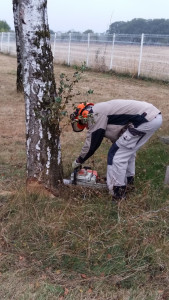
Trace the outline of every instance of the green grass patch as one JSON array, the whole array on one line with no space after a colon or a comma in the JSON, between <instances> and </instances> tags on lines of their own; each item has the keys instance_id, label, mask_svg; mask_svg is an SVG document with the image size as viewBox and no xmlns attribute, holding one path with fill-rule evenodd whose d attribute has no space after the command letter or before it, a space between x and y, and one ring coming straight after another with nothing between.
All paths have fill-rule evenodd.
<instances>
[{"instance_id":1,"label":"green grass patch","mask_svg":"<svg viewBox=\"0 0 169 300\"><path fill-rule=\"evenodd\" d=\"M151 141L150 141L146 147L142 149L138 153L136 169L137 167L137 177L141 182L145 182L150 181L151 185L153 185L154 188L159 186L163 186L164 178L165 174L166 166L169 165L169 146L155 139Z\"/></svg>"}]
</instances>

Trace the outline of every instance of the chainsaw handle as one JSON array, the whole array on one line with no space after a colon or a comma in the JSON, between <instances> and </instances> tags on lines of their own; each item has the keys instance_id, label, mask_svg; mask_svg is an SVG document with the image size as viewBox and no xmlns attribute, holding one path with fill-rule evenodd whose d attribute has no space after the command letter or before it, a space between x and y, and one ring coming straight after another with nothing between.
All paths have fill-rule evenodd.
<instances>
[{"instance_id":1,"label":"chainsaw handle","mask_svg":"<svg viewBox=\"0 0 169 300\"><path fill-rule=\"evenodd\" d=\"M73 172L74 175L73 178L72 184L76 185L77 183L77 176L78 168L75 168Z\"/></svg>"},{"instance_id":2,"label":"chainsaw handle","mask_svg":"<svg viewBox=\"0 0 169 300\"><path fill-rule=\"evenodd\" d=\"M74 177L72 183L72 184L76 185L77 183L77 174L80 169L81 169L81 165L77 167L76 167L73 172L74 173Z\"/></svg>"}]
</instances>

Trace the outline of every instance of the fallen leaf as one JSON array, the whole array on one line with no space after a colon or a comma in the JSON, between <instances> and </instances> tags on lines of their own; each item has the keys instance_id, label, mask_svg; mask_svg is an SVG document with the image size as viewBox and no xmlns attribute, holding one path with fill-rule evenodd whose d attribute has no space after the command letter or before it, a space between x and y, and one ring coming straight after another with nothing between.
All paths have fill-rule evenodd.
<instances>
[{"instance_id":1,"label":"fallen leaf","mask_svg":"<svg viewBox=\"0 0 169 300\"><path fill-rule=\"evenodd\" d=\"M65 288L64 295L68 295L69 291L67 288Z\"/></svg>"},{"instance_id":2,"label":"fallen leaf","mask_svg":"<svg viewBox=\"0 0 169 300\"><path fill-rule=\"evenodd\" d=\"M81 276L84 280L85 279L88 277L84 274L81 274Z\"/></svg>"},{"instance_id":3,"label":"fallen leaf","mask_svg":"<svg viewBox=\"0 0 169 300\"><path fill-rule=\"evenodd\" d=\"M24 260L24 257L23 256L19 256L19 260Z\"/></svg>"},{"instance_id":4,"label":"fallen leaf","mask_svg":"<svg viewBox=\"0 0 169 300\"><path fill-rule=\"evenodd\" d=\"M35 283L35 288L39 288L40 287L40 283L38 282Z\"/></svg>"}]
</instances>

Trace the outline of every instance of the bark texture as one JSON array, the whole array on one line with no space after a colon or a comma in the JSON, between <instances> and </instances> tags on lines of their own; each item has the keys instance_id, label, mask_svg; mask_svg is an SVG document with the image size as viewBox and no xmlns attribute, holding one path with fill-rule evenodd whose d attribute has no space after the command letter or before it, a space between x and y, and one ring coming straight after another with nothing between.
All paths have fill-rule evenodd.
<instances>
[{"instance_id":1,"label":"bark texture","mask_svg":"<svg viewBox=\"0 0 169 300\"><path fill-rule=\"evenodd\" d=\"M59 120L52 124L50 121L52 113L52 105L55 101L56 95L56 88L53 69L53 58L50 43L50 36L47 18L47 0L19 0L19 13L20 33L21 49L23 68L23 76L26 118L26 130L27 152L27 179L28 185L36 181L44 186L49 190L52 190L57 188L59 182L62 181L62 166L60 141Z\"/></svg>"},{"instance_id":2,"label":"bark texture","mask_svg":"<svg viewBox=\"0 0 169 300\"><path fill-rule=\"evenodd\" d=\"M17 92L23 92L23 82L22 65L21 56L20 39L20 34L19 17L19 0L13 0L13 9L14 23L15 29L16 43L17 61L17 77L16 84Z\"/></svg>"}]
</instances>

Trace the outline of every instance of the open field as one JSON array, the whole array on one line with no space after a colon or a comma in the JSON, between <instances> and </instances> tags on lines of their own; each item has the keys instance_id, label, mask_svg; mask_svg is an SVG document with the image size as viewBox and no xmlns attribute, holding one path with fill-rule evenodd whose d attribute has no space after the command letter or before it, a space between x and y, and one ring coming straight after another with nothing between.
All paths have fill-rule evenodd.
<instances>
[{"instance_id":1,"label":"open field","mask_svg":"<svg viewBox=\"0 0 169 300\"><path fill-rule=\"evenodd\" d=\"M99 44L91 43L89 50L86 43L72 43L71 45L69 61L70 65L79 64L84 61L88 61L88 65L92 68L96 70L100 70L105 71L111 69L116 72L121 73L129 73L134 75L138 74L139 63L140 57L140 45L114 45L113 50L111 43L105 43ZM163 46L159 47L153 46L144 46L143 49L141 62L140 69L140 76L144 76L149 78L153 78L165 80L169 80L169 75L168 70L169 62L168 47ZM57 42L53 48L53 52L55 56L55 61L58 63L68 63L68 43L63 43Z\"/></svg>"},{"instance_id":2,"label":"open field","mask_svg":"<svg viewBox=\"0 0 169 300\"><path fill-rule=\"evenodd\" d=\"M111 197L104 191L87 191L80 188L60 187L58 198L39 198L35 195L28 196L25 191L26 172L25 167L26 160L25 153L25 116L23 95L17 94L16 89L16 58L10 56L0 55L0 185L0 299L11 300L105 300L165 300L169 299L169 205L169 189L163 185L166 167L169 163L169 146L161 143L159 137L163 135L168 135L169 121L169 86L158 82L146 81L89 71L85 73L77 88L82 94L75 97L77 103L84 100L98 102L119 98L124 99L135 99L151 102L161 110L164 121L162 127L138 154L136 169L136 190L117 208L111 207ZM71 126L67 124L63 129L61 138L63 162L65 177L70 174L72 161L78 156L85 137L85 132L78 134L72 132ZM105 140L94 156L86 163L97 168L100 175L104 175L106 171L106 158L110 143ZM75 71L71 68L55 65L56 83L59 79L59 74L66 73L70 78ZM94 90L94 94L87 96L86 91L90 89Z\"/></svg>"},{"instance_id":3,"label":"open field","mask_svg":"<svg viewBox=\"0 0 169 300\"><path fill-rule=\"evenodd\" d=\"M101 36L93 35L88 36L88 35L65 34L61 35L57 34L51 36L51 43L54 59L57 64L67 64L72 66L75 64L80 65L84 60L91 69L104 71L111 70L118 73L128 73L137 76L164 80L169 82L169 74L168 70L169 62L169 54L168 50L169 40L169 35L143 35L133 35L135 34L123 35L119 34L113 35L105 35ZM0 33L0 51L3 53L7 53L11 55L16 55L15 33Z\"/></svg>"}]
</instances>

